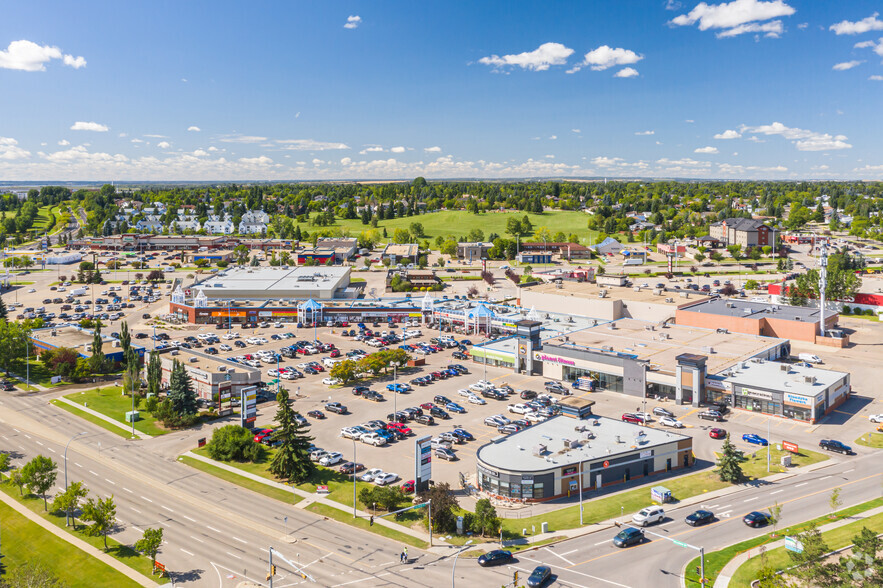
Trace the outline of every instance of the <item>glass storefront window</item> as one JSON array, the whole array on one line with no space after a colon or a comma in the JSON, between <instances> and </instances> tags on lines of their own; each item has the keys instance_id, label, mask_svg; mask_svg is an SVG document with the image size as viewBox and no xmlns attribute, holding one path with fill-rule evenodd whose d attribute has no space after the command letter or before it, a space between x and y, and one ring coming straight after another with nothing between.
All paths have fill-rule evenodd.
<instances>
[{"instance_id":1,"label":"glass storefront window","mask_svg":"<svg viewBox=\"0 0 883 588\"><path fill-rule=\"evenodd\" d=\"M568 366L564 366L562 370L562 376L565 381L575 381L581 377L588 377L598 382L598 388L616 392L622 392L624 378L620 376Z\"/></svg>"},{"instance_id":2,"label":"glass storefront window","mask_svg":"<svg viewBox=\"0 0 883 588\"><path fill-rule=\"evenodd\" d=\"M544 483L535 483L533 486L533 498L543 498L544 496L543 491Z\"/></svg>"},{"instance_id":3,"label":"glass storefront window","mask_svg":"<svg viewBox=\"0 0 883 588\"><path fill-rule=\"evenodd\" d=\"M790 406L786 405L784 408L784 417L800 420L807 421L811 420L812 413L811 408L807 407Z\"/></svg>"},{"instance_id":4,"label":"glass storefront window","mask_svg":"<svg viewBox=\"0 0 883 588\"><path fill-rule=\"evenodd\" d=\"M765 414L782 415L782 405L781 403L737 395L736 398L736 407L756 412L760 412Z\"/></svg>"}]
</instances>

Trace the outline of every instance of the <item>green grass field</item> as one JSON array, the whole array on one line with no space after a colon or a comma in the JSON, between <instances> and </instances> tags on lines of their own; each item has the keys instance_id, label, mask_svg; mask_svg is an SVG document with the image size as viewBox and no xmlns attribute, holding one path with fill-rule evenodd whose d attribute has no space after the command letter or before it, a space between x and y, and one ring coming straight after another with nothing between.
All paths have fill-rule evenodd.
<instances>
[{"instance_id":1,"label":"green grass field","mask_svg":"<svg viewBox=\"0 0 883 588\"><path fill-rule=\"evenodd\" d=\"M359 518L353 518L351 514L346 513L333 507L318 503L314 503L307 506L306 509L317 514L324 516L385 537L399 543L403 543L423 549L428 548L428 543L408 534L400 532L382 525L376 524L372 526L367 519Z\"/></svg>"},{"instance_id":2,"label":"green grass field","mask_svg":"<svg viewBox=\"0 0 883 588\"><path fill-rule=\"evenodd\" d=\"M422 223L427 239L433 240L438 236L445 237L465 237L473 228L483 230L486 239L492 232L509 239L505 231L508 218L522 219L526 214L522 212L488 213L477 215L461 211L439 211L420 215L379 221L377 229L382 232L385 227L389 236L398 228L407 230L411 223ZM598 233L587 229L588 217L585 213L572 211L548 211L542 214L527 214L535 230L541 227L545 227L554 234L561 231L568 235L575 232L580 238L581 244L588 245L597 241ZM333 227L341 227L354 236L371 229L371 225L363 225L359 219L344 220L339 218ZM322 228L306 224L301 227L311 232ZM522 240L531 241L530 237Z\"/></svg>"},{"instance_id":3,"label":"green grass field","mask_svg":"<svg viewBox=\"0 0 883 588\"><path fill-rule=\"evenodd\" d=\"M65 519L63 515L59 516L45 512L42 498L28 494L22 497L17 488L6 480L0 484L0 491L4 492L49 522L79 538L96 548L104 551L104 542L101 536L92 537L85 534L82 530L82 525L78 525L76 530L71 527L65 527ZM108 537L107 541L108 547L106 553L141 574L151 578L152 568L151 561L128 546ZM153 580L161 585L169 582L168 578L161 579L157 576L153 576ZM75 584L79 586L93 586L92 578L88 578L91 582ZM107 584L111 585L136 585L138 584ZM161 552L158 558L162 562ZM4 516L3 521L7 521Z\"/></svg>"},{"instance_id":4,"label":"green grass field","mask_svg":"<svg viewBox=\"0 0 883 588\"><path fill-rule=\"evenodd\" d=\"M855 443L861 445L874 448L883 448L883 433L875 432L870 432L870 433L863 435L859 438L855 440Z\"/></svg>"},{"instance_id":5,"label":"green grass field","mask_svg":"<svg viewBox=\"0 0 883 588\"><path fill-rule=\"evenodd\" d=\"M81 392L76 392L65 396L67 399L101 413L125 425L129 425L125 419L126 412L130 411L132 406L130 396L121 394L120 386L110 386ZM168 432L157 424L155 418L144 410L140 410L140 420L135 423L136 430L149 435L161 435Z\"/></svg>"},{"instance_id":6,"label":"green grass field","mask_svg":"<svg viewBox=\"0 0 883 588\"><path fill-rule=\"evenodd\" d=\"M750 549L779 540L785 535L794 536L804 531L811 523L815 523L819 526L861 513L883 505L883 500L879 498L838 511L833 517L828 515L785 528L777 530L775 537L772 536L772 529L767 533L717 551L705 554L705 574L712 585L722 569L735 557L741 553ZM694 569L700 564L698 556L686 566L686 581L688 586L699 586L699 578Z\"/></svg>"},{"instance_id":7,"label":"green grass field","mask_svg":"<svg viewBox=\"0 0 883 588\"><path fill-rule=\"evenodd\" d=\"M111 567L49 532L26 518L5 504L0 502L0 518L3 522L3 551L2 568L5 575L16 568L27 563L38 564L59 579L64 585L72 587L136 587L138 584Z\"/></svg>"},{"instance_id":8,"label":"green grass field","mask_svg":"<svg viewBox=\"0 0 883 588\"><path fill-rule=\"evenodd\" d=\"M189 466L229 482L259 493L282 502L294 504L303 499L300 496L250 479L228 471L210 464L205 463L188 456L180 456L179 460Z\"/></svg>"},{"instance_id":9,"label":"green grass field","mask_svg":"<svg viewBox=\"0 0 883 588\"><path fill-rule=\"evenodd\" d=\"M854 537L865 527L877 533L883 532L883 513L827 531L822 534L824 540L830 550L834 550L851 544ZM760 556L751 559L738 568L731 580L729 586L736 588L747 588L757 576L762 566ZM765 553L766 564L777 570L785 569L793 563L784 547L779 547Z\"/></svg>"},{"instance_id":10,"label":"green grass field","mask_svg":"<svg viewBox=\"0 0 883 588\"><path fill-rule=\"evenodd\" d=\"M50 402L59 408L71 413L82 419L90 422L108 431L128 439L132 434L104 420L84 411L56 399Z\"/></svg>"}]
</instances>

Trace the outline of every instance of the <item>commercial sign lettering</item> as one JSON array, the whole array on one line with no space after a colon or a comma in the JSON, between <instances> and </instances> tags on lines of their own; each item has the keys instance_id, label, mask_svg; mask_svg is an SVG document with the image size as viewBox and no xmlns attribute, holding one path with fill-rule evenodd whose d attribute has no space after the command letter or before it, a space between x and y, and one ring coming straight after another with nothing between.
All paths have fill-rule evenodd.
<instances>
[{"instance_id":1,"label":"commercial sign lettering","mask_svg":"<svg viewBox=\"0 0 883 588\"><path fill-rule=\"evenodd\" d=\"M784 401L787 403L800 405L805 406L811 406L811 399L807 397L801 396L786 392L784 395Z\"/></svg>"},{"instance_id":2,"label":"commercial sign lettering","mask_svg":"<svg viewBox=\"0 0 883 588\"><path fill-rule=\"evenodd\" d=\"M750 397L755 398L771 401L773 400L773 396L772 392L751 389L742 387L740 391L742 395Z\"/></svg>"},{"instance_id":3,"label":"commercial sign lettering","mask_svg":"<svg viewBox=\"0 0 883 588\"><path fill-rule=\"evenodd\" d=\"M575 366L575 361L555 356L551 356L539 353L535 353L535 359L542 361L546 361L561 364Z\"/></svg>"},{"instance_id":4,"label":"commercial sign lettering","mask_svg":"<svg viewBox=\"0 0 883 588\"><path fill-rule=\"evenodd\" d=\"M577 474L578 470L577 466L571 466L563 469L562 474L562 476L568 476Z\"/></svg>"},{"instance_id":5,"label":"commercial sign lettering","mask_svg":"<svg viewBox=\"0 0 883 588\"><path fill-rule=\"evenodd\" d=\"M785 441L783 439L782 445L783 449L790 452L795 454L799 453L798 443L796 443Z\"/></svg>"},{"instance_id":6,"label":"commercial sign lettering","mask_svg":"<svg viewBox=\"0 0 883 588\"><path fill-rule=\"evenodd\" d=\"M419 492L427 488L431 477L431 436L425 436L415 440L415 492Z\"/></svg>"},{"instance_id":7,"label":"commercial sign lettering","mask_svg":"<svg viewBox=\"0 0 883 588\"><path fill-rule=\"evenodd\" d=\"M604 469L605 468L609 467L610 463L609 461L605 460L602 465L603 465Z\"/></svg>"},{"instance_id":8,"label":"commercial sign lettering","mask_svg":"<svg viewBox=\"0 0 883 588\"><path fill-rule=\"evenodd\" d=\"M640 459L644 459L652 457L653 451L651 450L640 451L639 457Z\"/></svg>"},{"instance_id":9,"label":"commercial sign lettering","mask_svg":"<svg viewBox=\"0 0 883 588\"><path fill-rule=\"evenodd\" d=\"M256 419L256 386L242 388L241 393L241 426L247 428L251 429Z\"/></svg>"}]
</instances>

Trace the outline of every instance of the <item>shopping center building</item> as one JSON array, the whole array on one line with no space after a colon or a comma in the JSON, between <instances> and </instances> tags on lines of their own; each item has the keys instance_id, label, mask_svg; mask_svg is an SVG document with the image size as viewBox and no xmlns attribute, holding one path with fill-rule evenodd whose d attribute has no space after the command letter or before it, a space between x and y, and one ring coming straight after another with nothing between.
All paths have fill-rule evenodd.
<instances>
[{"instance_id":1,"label":"shopping center building","mask_svg":"<svg viewBox=\"0 0 883 588\"><path fill-rule=\"evenodd\" d=\"M591 414L592 400L569 398L564 401L562 414L507 436L500 436L479 448L477 454L477 482L480 490L497 497L521 501L543 501L599 489L610 485L643 478L693 465L692 438L674 431L640 426Z\"/></svg>"}]
</instances>

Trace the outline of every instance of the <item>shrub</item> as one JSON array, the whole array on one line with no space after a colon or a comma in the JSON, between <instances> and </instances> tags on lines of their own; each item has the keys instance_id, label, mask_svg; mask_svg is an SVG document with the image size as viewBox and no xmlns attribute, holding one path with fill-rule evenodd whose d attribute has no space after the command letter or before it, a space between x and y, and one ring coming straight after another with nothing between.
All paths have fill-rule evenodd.
<instances>
[{"instance_id":1,"label":"shrub","mask_svg":"<svg viewBox=\"0 0 883 588\"><path fill-rule=\"evenodd\" d=\"M874 316L874 311L871 309L865 309L863 314L867 316Z\"/></svg>"},{"instance_id":2,"label":"shrub","mask_svg":"<svg viewBox=\"0 0 883 588\"><path fill-rule=\"evenodd\" d=\"M206 447L211 458L222 461L240 461L259 462L265 457L265 449L254 441L254 435L249 429L236 425L227 425L214 430L212 437Z\"/></svg>"},{"instance_id":3,"label":"shrub","mask_svg":"<svg viewBox=\"0 0 883 588\"><path fill-rule=\"evenodd\" d=\"M844 305L842 310L842 314L846 315L850 315L851 313L851 309L848 305Z\"/></svg>"}]
</instances>

